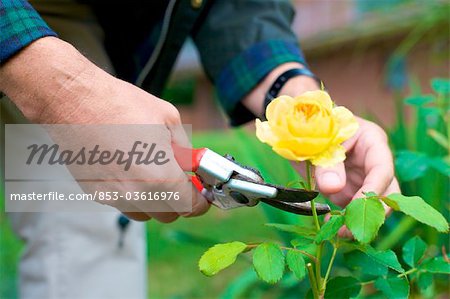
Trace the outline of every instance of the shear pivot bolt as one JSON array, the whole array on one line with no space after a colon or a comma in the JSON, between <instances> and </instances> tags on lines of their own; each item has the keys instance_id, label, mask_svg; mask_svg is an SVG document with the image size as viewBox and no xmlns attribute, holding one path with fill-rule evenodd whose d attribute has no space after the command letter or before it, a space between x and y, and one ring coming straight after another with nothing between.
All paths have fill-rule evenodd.
<instances>
[{"instance_id":1,"label":"shear pivot bolt","mask_svg":"<svg viewBox=\"0 0 450 299\"><path fill-rule=\"evenodd\" d=\"M248 204L249 202L248 198L242 194L238 192L234 191L232 191L229 193L232 198L237 202L243 204Z\"/></svg>"}]
</instances>

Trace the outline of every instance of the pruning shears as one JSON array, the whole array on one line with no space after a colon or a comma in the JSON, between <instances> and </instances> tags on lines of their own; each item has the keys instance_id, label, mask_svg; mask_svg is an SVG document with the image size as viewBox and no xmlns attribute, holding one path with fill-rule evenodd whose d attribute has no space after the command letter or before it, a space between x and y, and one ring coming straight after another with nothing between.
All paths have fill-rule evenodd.
<instances>
[{"instance_id":1,"label":"pruning shears","mask_svg":"<svg viewBox=\"0 0 450 299\"><path fill-rule=\"evenodd\" d=\"M215 152L207 148L194 149L186 148L174 144L172 145L177 162L184 171L193 172L191 180L198 191L204 196L214 205L222 209L229 209L246 206L251 207L257 205L260 201L282 210L301 215L312 215L311 205L310 201L318 196L318 192L301 189L288 188L272 184L265 182L259 171L251 167L242 165L236 162L232 156L228 155L222 156ZM315 203L317 214L325 214L330 211L330 207L325 204L321 204Z\"/></svg>"}]
</instances>

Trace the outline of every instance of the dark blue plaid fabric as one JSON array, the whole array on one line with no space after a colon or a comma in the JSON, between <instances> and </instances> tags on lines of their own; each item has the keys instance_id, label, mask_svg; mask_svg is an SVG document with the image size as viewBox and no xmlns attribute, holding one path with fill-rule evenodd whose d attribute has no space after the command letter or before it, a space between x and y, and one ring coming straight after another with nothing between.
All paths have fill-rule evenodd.
<instances>
[{"instance_id":1,"label":"dark blue plaid fabric","mask_svg":"<svg viewBox=\"0 0 450 299\"><path fill-rule=\"evenodd\" d=\"M231 119L231 125L238 125L255 118L240 102L270 71L282 63L291 62L298 62L306 65L303 55L297 43L293 42L293 38L285 38L281 35L280 39L263 41L252 46L234 58L221 69L215 81L220 102ZM26 46L35 40L45 36L56 36L55 32L51 30L45 22L26 0L0 0L0 63L5 61Z\"/></svg>"},{"instance_id":2,"label":"dark blue plaid fabric","mask_svg":"<svg viewBox=\"0 0 450 299\"><path fill-rule=\"evenodd\" d=\"M51 30L45 22L27 1L23 0L0 0L0 63L4 62L13 55L35 40L45 36L56 36L55 32Z\"/></svg>"},{"instance_id":3,"label":"dark blue plaid fabric","mask_svg":"<svg viewBox=\"0 0 450 299\"><path fill-rule=\"evenodd\" d=\"M303 54L297 44L280 40L271 40L258 43L248 49L233 59L221 72L216 83L219 100L229 116L230 116L232 125L240 124L253 118L252 116L235 115L237 106L242 99L247 94L273 69L282 63L291 62L298 62L306 65ZM237 111L242 114L242 107ZM242 120L232 120L237 117Z\"/></svg>"}]
</instances>

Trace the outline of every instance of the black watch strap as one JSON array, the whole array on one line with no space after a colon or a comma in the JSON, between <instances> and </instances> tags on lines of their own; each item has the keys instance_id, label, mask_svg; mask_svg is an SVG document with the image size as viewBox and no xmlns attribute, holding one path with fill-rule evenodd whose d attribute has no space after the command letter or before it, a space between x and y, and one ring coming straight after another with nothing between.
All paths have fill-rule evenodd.
<instances>
[{"instance_id":1,"label":"black watch strap","mask_svg":"<svg viewBox=\"0 0 450 299\"><path fill-rule=\"evenodd\" d=\"M290 79L297 76L307 76L312 78L316 80L320 86L323 82L313 74L309 69L305 68L295 68L284 72L277 78L270 88L266 94L263 105L263 109L264 117L265 119L265 112L268 105L273 99L277 97L280 91L286 82Z\"/></svg>"}]
</instances>

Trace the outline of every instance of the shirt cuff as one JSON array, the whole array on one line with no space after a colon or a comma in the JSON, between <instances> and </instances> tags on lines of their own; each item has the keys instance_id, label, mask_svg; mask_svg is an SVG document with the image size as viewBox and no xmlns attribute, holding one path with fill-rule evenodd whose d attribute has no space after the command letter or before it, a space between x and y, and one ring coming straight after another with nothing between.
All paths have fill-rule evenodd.
<instances>
[{"instance_id":1,"label":"shirt cuff","mask_svg":"<svg viewBox=\"0 0 450 299\"><path fill-rule=\"evenodd\" d=\"M241 104L241 100L272 70L279 65L288 62L298 62L306 65L303 54L297 44L280 40L270 40L255 44L239 55L231 60L220 73L216 82L218 96L221 104L230 118L230 125L235 126L243 124L255 118L253 114Z\"/></svg>"},{"instance_id":2,"label":"shirt cuff","mask_svg":"<svg viewBox=\"0 0 450 299\"><path fill-rule=\"evenodd\" d=\"M55 32L51 30L45 22L28 2L24 0L0 0L0 63L4 63L9 58L33 41L45 36L58 36Z\"/></svg>"}]
</instances>

